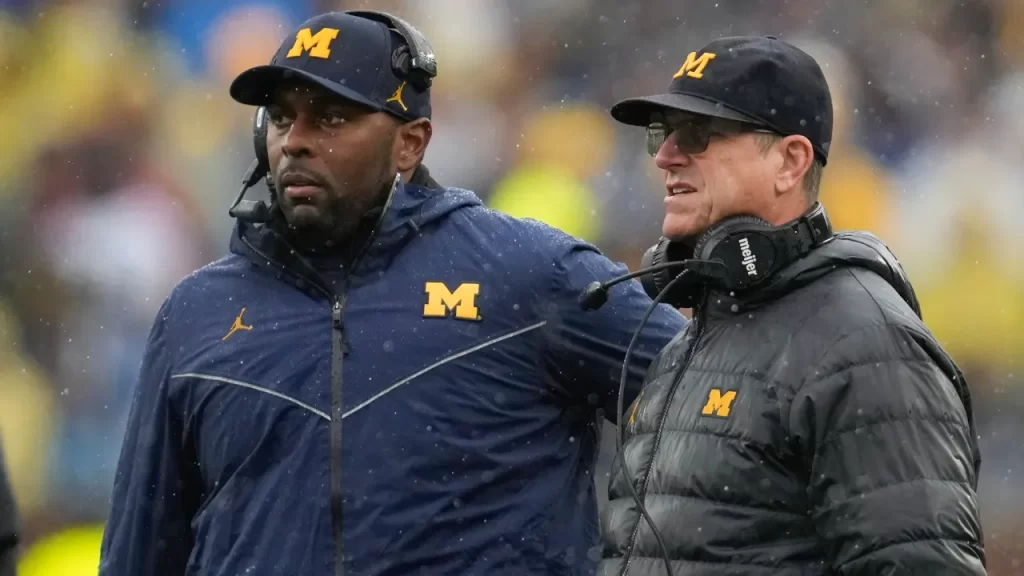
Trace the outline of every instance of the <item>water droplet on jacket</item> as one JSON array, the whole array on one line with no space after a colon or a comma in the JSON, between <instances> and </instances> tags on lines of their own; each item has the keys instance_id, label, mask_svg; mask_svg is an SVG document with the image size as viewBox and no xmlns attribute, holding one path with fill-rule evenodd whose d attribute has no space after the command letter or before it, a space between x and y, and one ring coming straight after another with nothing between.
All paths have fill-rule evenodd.
<instances>
[{"instance_id":1,"label":"water droplet on jacket","mask_svg":"<svg viewBox=\"0 0 1024 576\"><path fill-rule=\"evenodd\" d=\"M739 310L739 306L736 304L732 304L730 307L730 309L733 313L737 313Z\"/></svg>"}]
</instances>

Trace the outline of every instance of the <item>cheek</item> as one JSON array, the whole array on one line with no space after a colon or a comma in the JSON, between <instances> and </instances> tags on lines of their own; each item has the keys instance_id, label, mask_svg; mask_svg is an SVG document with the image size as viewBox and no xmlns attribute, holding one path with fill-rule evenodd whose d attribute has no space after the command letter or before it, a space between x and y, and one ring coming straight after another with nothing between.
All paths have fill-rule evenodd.
<instances>
[{"instance_id":1,"label":"cheek","mask_svg":"<svg viewBox=\"0 0 1024 576\"><path fill-rule=\"evenodd\" d=\"M270 160L270 165L272 169L276 169L277 164L282 154L280 147L280 137L269 132L266 139L267 153Z\"/></svg>"},{"instance_id":2,"label":"cheek","mask_svg":"<svg viewBox=\"0 0 1024 576\"><path fill-rule=\"evenodd\" d=\"M734 203L738 187L735 166L730 158L708 158L700 168L705 182L708 200L712 205L716 212L728 211L728 207Z\"/></svg>"}]
</instances>

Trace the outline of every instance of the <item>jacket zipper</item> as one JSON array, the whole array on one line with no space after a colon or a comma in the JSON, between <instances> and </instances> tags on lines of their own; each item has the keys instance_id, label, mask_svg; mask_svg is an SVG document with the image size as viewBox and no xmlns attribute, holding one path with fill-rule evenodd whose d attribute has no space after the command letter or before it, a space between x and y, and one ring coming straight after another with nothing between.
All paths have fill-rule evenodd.
<instances>
[{"instance_id":1,"label":"jacket zipper","mask_svg":"<svg viewBox=\"0 0 1024 576\"><path fill-rule=\"evenodd\" d=\"M695 333L693 341L688 349L682 365L674 377L664 405L661 411L658 428L651 454L645 473L642 487L639 494L642 503L645 500L650 481L653 468L669 412L675 393L695 354L704 330L704 306L707 295L706 287L703 294L695 309L694 319L695 327ZM620 576L626 576L628 571L639 530L640 523L645 521L642 514L638 510L637 515L637 521L632 532ZM626 478L627 482L632 482L631 478Z\"/></svg>"},{"instance_id":2,"label":"jacket zipper","mask_svg":"<svg viewBox=\"0 0 1024 576\"><path fill-rule=\"evenodd\" d=\"M331 485L330 494L330 507L332 523L332 533L335 545L335 576L344 576L343 553L343 502L341 486L342 462L342 419L344 411L342 402L343 380L343 360L349 349L344 332L343 315L348 283L347 278L340 292L334 292L317 282L269 257L243 238L243 242L252 250L277 267L314 287L332 303L331 312L332 327L331 362L331 418L329 426L330 466Z\"/></svg>"},{"instance_id":3,"label":"jacket zipper","mask_svg":"<svg viewBox=\"0 0 1024 576\"><path fill-rule=\"evenodd\" d=\"M343 360L348 351L344 335L343 315L345 295L344 291L335 297L332 308L331 396L330 446L331 454L330 460L331 468L331 510L333 533L335 544L335 576L343 576L344 572L343 520L342 475L342 429L343 407L342 399L343 387Z\"/></svg>"},{"instance_id":4,"label":"jacket zipper","mask_svg":"<svg viewBox=\"0 0 1024 576\"><path fill-rule=\"evenodd\" d=\"M342 421L344 413L342 400L343 396L343 366L344 358L350 351L344 331L343 316L349 282L362 258L371 245L390 207L400 176L397 174L384 207L373 229L352 261L340 290L335 292L268 257L243 237L243 242L252 250L281 269L309 283L323 293L332 304L331 384L330 457L331 482L330 499L332 530L335 543L335 576L344 576L342 468Z\"/></svg>"}]
</instances>

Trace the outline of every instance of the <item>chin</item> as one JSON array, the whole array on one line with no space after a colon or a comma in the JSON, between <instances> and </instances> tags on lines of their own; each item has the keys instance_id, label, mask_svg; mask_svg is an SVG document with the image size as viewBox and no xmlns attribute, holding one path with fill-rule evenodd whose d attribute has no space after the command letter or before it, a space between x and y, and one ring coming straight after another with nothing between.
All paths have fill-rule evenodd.
<instances>
[{"instance_id":1,"label":"chin","mask_svg":"<svg viewBox=\"0 0 1024 576\"><path fill-rule=\"evenodd\" d=\"M680 222L674 219L666 219L662 227L662 236L670 240L677 241L693 237L699 234L700 230L695 226L688 222Z\"/></svg>"}]
</instances>

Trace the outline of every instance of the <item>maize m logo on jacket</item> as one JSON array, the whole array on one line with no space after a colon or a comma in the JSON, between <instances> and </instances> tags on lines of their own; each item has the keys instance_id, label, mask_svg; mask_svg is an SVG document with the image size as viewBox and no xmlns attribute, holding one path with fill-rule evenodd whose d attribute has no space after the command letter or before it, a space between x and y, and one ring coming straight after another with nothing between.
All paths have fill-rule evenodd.
<instances>
[{"instance_id":1,"label":"maize m logo on jacket","mask_svg":"<svg viewBox=\"0 0 1024 576\"><path fill-rule=\"evenodd\" d=\"M739 241L739 246L741 251L742 263L745 267L749 276L758 276L758 274L755 263L756 261L756 257L751 250L749 242L747 238L741 238Z\"/></svg>"},{"instance_id":2,"label":"maize m logo on jacket","mask_svg":"<svg viewBox=\"0 0 1024 576\"><path fill-rule=\"evenodd\" d=\"M329 58L331 52L330 45L337 37L339 33L339 29L329 28L323 28L313 35L310 28L303 28L296 35L295 43L287 54L287 58L292 58L301 57L304 53L308 52L310 57L325 59Z\"/></svg>"},{"instance_id":3,"label":"maize m logo on jacket","mask_svg":"<svg viewBox=\"0 0 1024 576\"><path fill-rule=\"evenodd\" d=\"M707 416L714 416L724 418L728 418L731 410L731 406L737 395L737 391L731 390L724 393L719 388L713 388L709 393L707 401L702 410L702 415Z\"/></svg>"},{"instance_id":4,"label":"maize m logo on jacket","mask_svg":"<svg viewBox=\"0 0 1024 576\"><path fill-rule=\"evenodd\" d=\"M452 311L455 319L477 321L482 320L476 302L480 287L479 283L462 283L452 292L443 282L425 282L425 292L427 299L423 311L423 316L427 318L447 318Z\"/></svg>"},{"instance_id":5,"label":"maize m logo on jacket","mask_svg":"<svg viewBox=\"0 0 1024 576\"><path fill-rule=\"evenodd\" d=\"M697 57L697 52L691 52L682 66L679 70L673 77L674 80L686 76L692 78L699 79L703 78L703 72L710 61L716 57L715 53L706 52Z\"/></svg>"}]
</instances>

